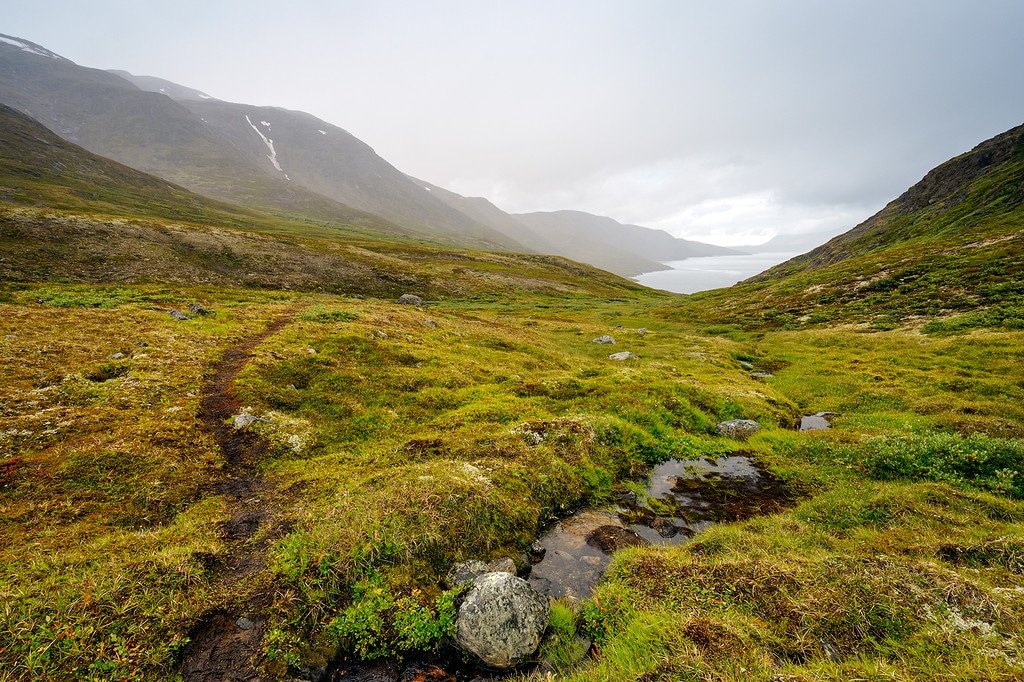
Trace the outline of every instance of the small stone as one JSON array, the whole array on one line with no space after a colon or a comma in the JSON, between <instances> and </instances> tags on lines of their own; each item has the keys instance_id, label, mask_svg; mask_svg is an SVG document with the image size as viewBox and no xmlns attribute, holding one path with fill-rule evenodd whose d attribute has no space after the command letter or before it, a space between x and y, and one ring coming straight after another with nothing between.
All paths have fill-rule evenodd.
<instances>
[{"instance_id":1,"label":"small stone","mask_svg":"<svg viewBox=\"0 0 1024 682\"><path fill-rule=\"evenodd\" d=\"M371 337L379 339L388 339L388 334L381 330L373 330L371 333Z\"/></svg>"},{"instance_id":2,"label":"small stone","mask_svg":"<svg viewBox=\"0 0 1024 682\"><path fill-rule=\"evenodd\" d=\"M192 315L201 316L208 316L213 314L214 312L197 303L189 304L188 310Z\"/></svg>"},{"instance_id":3,"label":"small stone","mask_svg":"<svg viewBox=\"0 0 1024 682\"><path fill-rule=\"evenodd\" d=\"M750 372L749 377L757 379L764 379L771 378L775 375L767 372L753 371L755 372Z\"/></svg>"},{"instance_id":4,"label":"small stone","mask_svg":"<svg viewBox=\"0 0 1024 682\"><path fill-rule=\"evenodd\" d=\"M143 348L150 346L149 345L146 341L139 341L135 344L137 348L138 347Z\"/></svg>"},{"instance_id":5,"label":"small stone","mask_svg":"<svg viewBox=\"0 0 1024 682\"><path fill-rule=\"evenodd\" d=\"M315 355L318 353L317 352L314 348L310 347L306 349L306 353L309 355Z\"/></svg>"},{"instance_id":6,"label":"small stone","mask_svg":"<svg viewBox=\"0 0 1024 682\"><path fill-rule=\"evenodd\" d=\"M428 319L423 322L424 326L430 327L432 328L436 328L439 326L437 322L436 321L431 319Z\"/></svg>"},{"instance_id":7,"label":"small stone","mask_svg":"<svg viewBox=\"0 0 1024 682\"><path fill-rule=\"evenodd\" d=\"M739 363L742 368L749 371L754 369L753 363L744 360L740 360Z\"/></svg>"},{"instance_id":8,"label":"small stone","mask_svg":"<svg viewBox=\"0 0 1024 682\"><path fill-rule=\"evenodd\" d=\"M735 419L722 422L717 425L717 432L719 435L740 440L745 440L761 429L761 425L757 421L746 419Z\"/></svg>"},{"instance_id":9,"label":"small stone","mask_svg":"<svg viewBox=\"0 0 1024 682\"><path fill-rule=\"evenodd\" d=\"M234 416L234 420L233 422L235 430L242 430L258 420L257 416L244 412Z\"/></svg>"},{"instance_id":10,"label":"small stone","mask_svg":"<svg viewBox=\"0 0 1024 682\"><path fill-rule=\"evenodd\" d=\"M243 616L238 618L236 621L236 626L243 630L248 630L252 629L256 625L253 621Z\"/></svg>"},{"instance_id":11,"label":"small stone","mask_svg":"<svg viewBox=\"0 0 1024 682\"><path fill-rule=\"evenodd\" d=\"M617 361L624 361L632 359L636 359L639 357L632 352L626 351L622 351L608 355L609 359Z\"/></svg>"},{"instance_id":12,"label":"small stone","mask_svg":"<svg viewBox=\"0 0 1024 682\"><path fill-rule=\"evenodd\" d=\"M418 306L424 305L423 299L419 296L411 294L402 294L397 300L398 304Z\"/></svg>"},{"instance_id":13,"label":"small stone","mask_svg":"<svg viewBox=\"0 0 1024 682\"><path fill-rule=\"evenodd\" d=\"M592 340L591 343L598 344L603 344L614 345L616 344L615 340L612 336L608 335L602 335Z\"/></svg>"},{"instance_id":14,"label":"small stone","mask_svg":"<svg viewBox=\"0 0 1024 682\"><path fill-rule=\"evenodd\" d=\"M637 334L641 336L645 336L649 333L647 329L645 328L641 328L637 329Z\"/></svg>"},{"instance_id":15,"label":"small stone","mask_svg":"<svg viewBox=\"0 0 1024 682\"><path fill-rule=\"evenodd\" d=\"M173 318L177 320L183 321L191 319L189 315L177 310L171 310L169 314Z\"/></svg>"},{"instance_id":16,"label":"small stone","mask_svg":"<svg viewBox=\"0 0 1024 682\"><path fill-rule=\"evenodd\" d=\"M536 541L532 543L529 554L529 563L534 564L539 563L545 557L547 550L540 542Z\"/></svg>"},{"instance_id":17,"label":"small stone","mask_svg":"<svg viewBox=\"0 0 1024 682\"><path fill-rule=\"evenodd\" d=\"M124 358L125 354L122 352L116 352L108 356L108 360L119 360Z\"/></svg>"}]
</instances>

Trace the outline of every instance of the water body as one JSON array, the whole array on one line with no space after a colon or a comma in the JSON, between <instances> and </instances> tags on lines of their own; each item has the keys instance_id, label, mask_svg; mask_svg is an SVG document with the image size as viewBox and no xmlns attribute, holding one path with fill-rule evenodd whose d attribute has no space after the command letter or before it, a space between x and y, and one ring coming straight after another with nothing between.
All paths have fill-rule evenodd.
<instances>
[{"instance_id":1,"label":"water body","mask_svg":"<svg viewBox=\"0 0 1024 682\"><path fill-rule=\"evenodd\" d=\"M645 273L635 276L634 280L648 287L679 293L689 293L730 286L798 255L792 252L769 252L746 255L736 255L693 258L677 261L669 261L664 263L670 270Z\"/></svg>"}]
</instances>

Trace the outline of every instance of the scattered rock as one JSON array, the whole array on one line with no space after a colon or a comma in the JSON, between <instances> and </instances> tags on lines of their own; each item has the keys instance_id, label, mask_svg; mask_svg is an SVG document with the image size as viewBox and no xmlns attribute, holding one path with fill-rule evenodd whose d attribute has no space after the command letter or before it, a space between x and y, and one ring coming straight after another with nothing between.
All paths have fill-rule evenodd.
<instances>
[{"instance_id":1,"label":"scattered rock","mask_svg":"<svg viewBox=\"0 0 1024 682\"><path fill-rule=\"evenodd\" d=\"M257 417L246 412L244 412L234 416L233 421L234 429L239 430L244 429L253 423L260 420Z\"/></svg>"},{"instance_id":2,"label":"scattered rock","mask_svg":"<svg viewBox=\"0 0 1024 682\"><path fill-rule=\"evenodd\" d=\"M537 651L549 620L549 600L535 590L525 581L508 573L486 573L476 578L459 608L456 624L457 629L456 642L461 649L492 668L507 669L525 661Z\"/></svg>"},{"instance_id":3,"label":"scattered rock","mask_svg":"<svg viewBox=\"0 0 1024 682\"><path fill-rule=\"evenodd\" d=\"M539 541L534 541L531 546L529 554L529 563L532 565L540 562L545 557L547 550Z\"/></svg>"},{"instance_id":4,"label":"scattered rock","mask_svg":"<svg viewBox=\"0 0 1024 682\"><path fill-rule=\"evenodd\" d=\"M603 344L614 345L616 344L615 340L612 336L608 335L603 335L593 339L591 343L598 344Z\"/></svg>"},{"instance_id":5,"label":"scattered rock","mask_svg":"<svg viewBox=\"0 0 1024 682\"><path fill-rule=\"evenodd\" d=\"M645 328L640 328L638 329L637 330L637 334L641 336L645 336L650 332Z\"/></svg>"},{"instance_id":6,"label":"scattered rock","mask_svg":"<svg viewBox=\"0 0 1024 682\"><path fill-rule=\"evenodd\" d=\"M735 419L722 422L717 425L717 433L722 436L740 440L745 440L761 429L761 425L757 421L746 419Z\"/></svg>"},{"instance_id":7,"label":"scattered rock","mask_svg":"<svg viewBox=\"0 0 1024 682\"><path fill-rule=\"evenodd\" d=\"M306 349L306 353L309 355L315 355L318 353L317 352L314 348L310 347Z\"/></svg>"},{"instance_id":8,"label":"scattered rock","mask_svg":"<svg viewBox=\"0 0 1024 682\"><path fill-rule=\"evenodd\" d=\"M619 361L623 361L632 359L636 359L639 357L632 352L626 351L614 353L608 356L611 360Z\"/></svg>"},{"instance_id":9,"label":"scattered rock","mask_svg":"<svg viewBox=\"0 0 1024 682\"><path fill-rule=\"evenodd\" d=\"M615 525L603 525L592 531L586 538L587 543L609 553L614 552L627 547L645 545L650 544L631 529Z\"/></svg>"},{"instance_id":10,"label":"scattered rock","mask_svg":"<svg viewBox=\"0 0 1024 682\"><path fill-rule=\"evenodd\" d=\"M191 319L189 315L177 310L171 310L169 314L173 318L177 320L183 321Z\"/></svg>"},{"instance_id":11,"label":"scattered rock","mask_svg":"<svg viewBox=\"0 0 1024 682\"><path fill-rule=\"evenodd\" d=\"M481 575L489 573L502 573L517 574L515 563L511 558L506 557L486 562L477 560L468 560L454 565L448 573L445 579L446 585L450 588L472 581Z\"/></svg>"},{"instance_id":12,"label":"scattered rock","mask_svg":"<svg viewBox=\"0 0 1024 682\"><path fill-rule=\"evenodd\" d=\"M433 328L437 328L439 326L437 322L432 319L428 319L423 322L423 325L429 327Z\"/></svg>"},{"instance_id":13,"label":"scattered rock","mask_svg":"<svg viewBox=\"0 0 1024 682\"><path fill-rule=\"evenodd\" d=\"M142 348L149 347L149 344L145 341L139 341L134 345L137 347Z\"/></svg>"},{"instance_id":14,"label":"scattered rock","mask_svg":"<svg viewBox=\"0 0 1024 682\"><path fill-rule=\"evenodd\" d=\"M119 360L125 358L125 354L122 352L116 352L107 356L107 360Z\"/></svg>"},{"instance_id":15,"label":"scattered rock","mask_svg":"<svg viewBox=\"0 0 1024 682\"><path fill-rule=\"evenodd\" d=\"M755 371L749 373L749 377L757 379L763 379L772 378L774 375L771 373L765 372Z\"/></svg>"},{"instance_id":16,"label":"scattered rock","mask_svg":"<svg viewBox=\"0 0 1024 682\"><path fill-rule=\"evenodd\" d=\"M192 315L201 316L209 316L214 314L212 310L208 309L201 305L196 303L194 303L189 305L188 310Z\"/></svg>"},{"instance_id":17,"label":"scattered rock","mask_svg":"<svg viewBox=\"0 0 1024 682\"><path fill-rule=\"evenodd\" d=\"M371 337L379 339L388 339L388 334L381 330L373 330L371 333Z\"/></svg>"},{"instance_id":18,"label":"scattered rock","mask_svg":"<svg viewBox=\"0 0 1024 682\"><path fill-rule=\"evenodd\" d=\"M411 294L402 294L397 300L398 304L418 306L424 305L423 299L419 296Z\"/></svg>"},{"instance_id":19,"label":"scattered rock","mask_svg":"<svg viewBox=\"0 0 1024 682\"><path fill-rule=\"evenodd\" d=\"M249 630L253 628L255 624L253 621L243 616L238 618L236 621L236 626L243 630Z\"/></svg>"},{"instance_id":20,"label":"scattered rock","mask_svg":"<svg viewBox=\"0 0 1024 682\"><path fill-rule=\"evenodd\" d=\"M744 360L740 360L739 363L742 368L749 371L754 369L753 363Z\"/></svg>"}]
</instances>

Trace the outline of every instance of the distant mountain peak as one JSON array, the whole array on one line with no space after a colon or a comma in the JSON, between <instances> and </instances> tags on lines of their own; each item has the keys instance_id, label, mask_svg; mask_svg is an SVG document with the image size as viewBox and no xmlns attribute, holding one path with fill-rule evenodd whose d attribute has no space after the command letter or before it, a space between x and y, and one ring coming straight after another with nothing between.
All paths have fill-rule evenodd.
<instances>
[{"instance_id":1,"label":"distant mountain peak","mask_svg":"<svg viewBox=\"0 0 1024 682\"><path fill-rule=\"evenodd\" d=\"M111 69L107 71L130 82L140 89L149 92L158 92L178 101L201 100L214 100L218 99L202 91L189 87L158 77L143 75L136 75L124 70Z\"/></svg>"},{"instance_id":2,"label":"distant mountain peak","mask_svg":"<svg viewBox=\"0 0 1024 682\"><path fill-rule=\"evenodd\" d=\"M0 33L0 45L5 45L16 48L21 51L52 59L62 61L70 61L65 58L33 42L24 39L9 35Z\"/></svg>"}]
</instances>

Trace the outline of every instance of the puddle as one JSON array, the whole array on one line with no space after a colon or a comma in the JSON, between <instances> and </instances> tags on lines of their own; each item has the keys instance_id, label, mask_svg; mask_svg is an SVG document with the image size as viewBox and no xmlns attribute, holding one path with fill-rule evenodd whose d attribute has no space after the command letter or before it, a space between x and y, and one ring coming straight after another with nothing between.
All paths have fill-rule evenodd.
<instances>
[{"instance_id":1,"label":"puddle","mask_svg":"<svg viewBox=\"0 0 1024 682\"><path fill-rule=\"evenodd\" d=\"M610 511L586 510L563 520L541 538L538 543L545 550L543 557L533 568L529 581L538 591L555 597L568 596L578 598L589 596L603 575L613 552L626 546L641 544L673 545L685 543L696 534L718 522L739 520L776 511L788 505L795 498L789 488L745 454L716 459L670 460L655 467L649 475L646 499L638 501L632 493L621 496L617 507Z\"/></svg>"},{"instance_id":2,"label":"puddle","mask_svg":"<svg viewBox=\"0 0 1024 682\"><path fill-rule=\"evenodd\" d=\"M590 595L611 559L611 555L602 549L599 539L609 527L625 531L625 526L615 513L587 509L561 521L537 541L543 551L543 557L533 566L528 581L535 589L549 596L582 598Z\"/></svg>"},{"instance_id":3,"label":"puddle","mask_svg":"<svg viewBox=\"0 0 1024 682\"><path fill-rule=\"evenodd\" d=\"M831 418L835 416L835 413L827 412L820 412L814 415L802 416L800 423L799 430L803 431L826 430L831 428Z\"/></svg>"}]
</instances>

